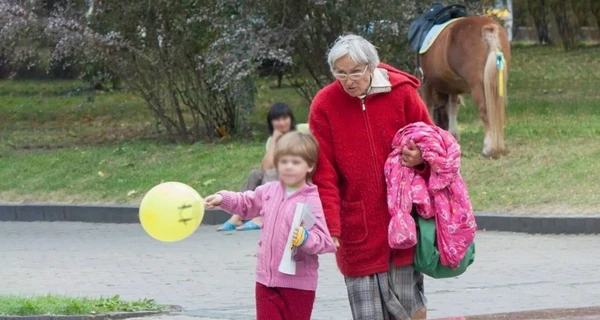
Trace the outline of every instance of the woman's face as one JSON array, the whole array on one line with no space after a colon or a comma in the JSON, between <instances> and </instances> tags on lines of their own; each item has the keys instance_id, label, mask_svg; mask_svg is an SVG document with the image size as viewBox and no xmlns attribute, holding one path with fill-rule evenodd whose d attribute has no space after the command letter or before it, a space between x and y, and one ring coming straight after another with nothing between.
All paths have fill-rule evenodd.
<instances>
[{"instance_id":1,"label":"woman's face","mask_svg":"<svg viewBox=\"0 0 600 320\"><path fill-rule=\"evenodd\" d=\"M286 133L290 131L291 129L291 117L289 116L283 116L272 120L273 129L282 133Z\"/></svg>"},{"instance_id":2,"label":"woman's face","mask_svg":"<svg viewBox=\"0 0 600 320\"><path fill-rule=\"evenodd\" d=\"M356 97L365 94L369 88L371 79L372 72L369 69L366 64L359 64L355 62L347 55L340 58L334 62L334 73L342 85L345 91L351 96ZM337 76L339 75L346 79L341 79Z\"/></svg>"}]
</instances>

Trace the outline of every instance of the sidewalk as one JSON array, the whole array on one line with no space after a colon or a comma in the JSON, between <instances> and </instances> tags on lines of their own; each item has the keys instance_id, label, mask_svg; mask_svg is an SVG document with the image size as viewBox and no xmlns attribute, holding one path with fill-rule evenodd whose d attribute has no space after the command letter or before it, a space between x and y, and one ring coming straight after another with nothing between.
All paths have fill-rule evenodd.
<instances>
[{"instance_id":1,"label":"sidewalk","mask_svg":"<svg viewBox=\"0 0 600 320\"><path fill-rule=\"evenodd\" d=\"M227 233L217 233L214 226L203 226L189 238L177 243L160 243L146 235L139 224L103 224L60 222L0 222L0 294L15 294L28 295L48 293L91 296L111 296L117 294L123 299L152 298L163 304L180 305L186 309L185 316L201 319L249 320L254 318L253 292L256 245L259 233L254 231ZM491 232L479 232L476 239L478 247L476 261L464 275L458 278L440 280L426 279L425 288L429 303L429 318L498 313L562 307L571 308L599 305L600 299L600 282L597 271L600 261L599 247L600 237L591 235L537 235ZM321 260L319 287L313 320L351 319L343 278L336 267L333 255L324 255ZM189 318L170 316L164 319L184 320Z\"/></svg>"}]
</instances>

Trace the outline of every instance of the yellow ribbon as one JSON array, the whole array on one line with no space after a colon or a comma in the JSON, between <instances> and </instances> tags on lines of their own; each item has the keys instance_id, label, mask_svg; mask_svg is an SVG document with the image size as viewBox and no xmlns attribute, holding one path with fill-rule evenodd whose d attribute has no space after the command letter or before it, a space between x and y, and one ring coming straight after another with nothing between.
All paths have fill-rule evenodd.
<instances>
[{"instance_id":1,"label":"yellow ribbon","mask_svg":"<svg viewBox=\"0 0 600 320\"><path fill-rule=\"evenodd\" d=\"M498 80L498 86L499 96L503 98L504 92L504 86L503 77L505 65L505 60L504 56L502 52L498 52L497 57Z\"/></svg>"}]
</instances>

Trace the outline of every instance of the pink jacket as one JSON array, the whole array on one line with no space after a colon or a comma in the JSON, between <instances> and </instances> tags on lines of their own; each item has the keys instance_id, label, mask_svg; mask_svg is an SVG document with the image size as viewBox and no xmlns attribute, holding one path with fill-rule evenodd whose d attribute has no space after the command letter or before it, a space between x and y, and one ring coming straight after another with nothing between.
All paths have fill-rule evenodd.
<instances>
[{"instance_id":1,"label":"pink jacket","mask_svg":"<svg viewBox=\"0 0 600 320\"><path fill-rule=\"evenodd\" d=\"M285 185L279 181L275 181L259 186L256 190L239 193L224 191L219 192L223 197L221 208L233 214L238 214L245 220L259 216L263 216L263 227L258 245L256 281L268 287L281 287L315 291L317 287L319 262L317 254L332 253L336 251L325 221L322 206L316 186L310 183L304 186L289 196L285 198ZM312 213L316 219L315 225L309 230L309 238L303 246L298 248L295 256L296 264L296 275L283 274L278 271L295 212L297 203L304 203L312 206Z\"/></svg>"},{"instance_id":2,"label":"pink jacket","mask_svg":"<svg viewBox=\"0 0 600 320\"><path fill-rule=\"evenodd\" d=\"M418 122L406 126L399 130L393 140L391 152L384 167L388 191L388 208L392 218L388 227L390 245L397 248L414 246L416 242L415 222L410 215L414 203L419 215L426 219L436 217L436 234L441 263L446 266L457 267L474 239L477 227L467 189L460 173L460 146L450 133L438 127ZM415 142L429 168L428 174L420 175L413 169L401 165L402 150L411 140Z\"/></svg>"}]
</instances>

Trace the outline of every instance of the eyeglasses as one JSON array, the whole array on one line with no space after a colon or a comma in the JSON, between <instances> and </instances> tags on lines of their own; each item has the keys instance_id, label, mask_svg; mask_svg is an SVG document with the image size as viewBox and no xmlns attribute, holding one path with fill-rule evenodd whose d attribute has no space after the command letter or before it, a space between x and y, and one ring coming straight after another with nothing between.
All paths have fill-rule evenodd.
<instances>
[{"instance_id":1,"label":"eyeglasses","mask_svg":"<svg viewBox=\"0 0 600 320\"><path fill-rule=\"evenodd\" d=\"M345 73L333 73L334 77L342 81L344 81L348 79L348 77L353 80L357 80L361 78L365 73L368 68L368 64L363 71L349 74L349 75Z\"/></svg>"}]
</instances>

